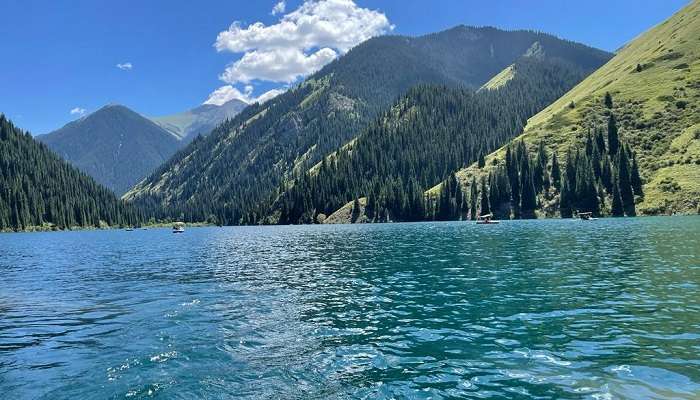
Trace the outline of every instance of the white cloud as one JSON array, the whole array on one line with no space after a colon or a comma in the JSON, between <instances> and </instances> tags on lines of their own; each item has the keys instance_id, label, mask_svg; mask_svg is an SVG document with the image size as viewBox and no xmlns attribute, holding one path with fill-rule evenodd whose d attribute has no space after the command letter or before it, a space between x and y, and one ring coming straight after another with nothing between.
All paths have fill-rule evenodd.
<instances>
[{"instance_id":1,"label":"white cloud","mask_svg":"<svg viewBox=\"0 0 700 400\"><path fill-rule=\"evenodd\" d=\"M286 89L273 89L266 92L257 97L252 96L253 91L253 87L249 85L245 87L244 91L242 92L231 85L225 85L215 90L204 103L205 104L221 105L229 101L236 99L244 102L250 104L257 102L263 103L286 91Z\"/></svg>"},{"instance_id":2,"label":"white cloud","mask_svg":"<svg viewBox=\"0 0 700 400\"><path fill-rule=\"evenodd\" d=\"M70 112L71 115L79 115L81 116L85 114L86 113L86 109L78 107L76 107L70 110Z\"/></svg>"},{"instance_id":3,"label":"white cloud","mask_svg":"<svg viewBox=\"0 0 700 400\"><path fill-rule=\"evenodd\" d=\"M246 83L256 80L291 83L298 79L316 71L336 58L337 53L329 48L323 48L308 55L298 49L289 48L271 51L257 50L245 53L241 59L228 66L220 76L221 81L233 84L241 82Z\"/></svg>"},{"instance_id":4,"label":"white cloud","mask_svg":"<svg viewBox=\"0 0 700 400\"><path fill-rule=\"evenodd\" d=\"M272 10L271 15L276 15L284 13L286 9L286 5L285 1L281 1L276 4L275 5Z\"/></svg>"},{"instance_id":5,"label":"white cloud","mask_svg":"<svg viewBox=\"0 0 700 400\"><path fill-rule=\"evenodd\" d=\"M393 29L386 16L381 12L359 7L351 0L307 0L297 9L283 16L277 24L267 26L260 21L243 28L240 22L235 22L225 31L219 33L215 43L216 50L244 53L239 60L228 66L220 78L228 83L249 82L256 79L290 83L301 77L313 73L339 55L344 53L356 45L372 37L386 33Z\"/></svg>"},{"instance_id":6,"label":"white cloud","mask_svg":"<svg viewBox=\"0 0 700 400\"><path fill-rule=\"evenodd\" d=\"M234 86L259 81L266 81L290 84L317 71L358 44L372 37L389 32L395 28L382 12L359 7L353 0L307 0L295 10L280 17L279 22L268 26L261 22L256 22L245 27L239 22L235 22L225 31L219 33L214 45L218 52L226 51L240 54L239 58L227 66L218 78L229 85L221 87L211 94L204 104L222 104L226 101L235 98L248 102L265 101L283 92L283 89L274 89L257 97L252 96L252 91L248 90L248 86L242 91ZM273 9L273 15L283 13L287 4L281 0Z\"/></svg>"},{"instance_id":7,"label":"white cloud","mask_svg":"<svg viewBox=\"0 0 700 400\"><path fill-rule=\"evenodd\" d=\"M132 63L128 62L124 62L126 63L120 63L116 64L116 67L122 70L131 70L133 67Z\"/></svg>"}]
</instances>

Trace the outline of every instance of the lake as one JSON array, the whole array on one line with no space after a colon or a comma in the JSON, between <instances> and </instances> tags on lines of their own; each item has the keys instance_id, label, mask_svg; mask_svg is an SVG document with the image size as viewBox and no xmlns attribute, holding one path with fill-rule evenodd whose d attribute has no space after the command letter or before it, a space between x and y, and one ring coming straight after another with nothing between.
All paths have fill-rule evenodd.
<instances>
[{"instance_id":1,"label":"lake","mask_svg":"<svg viewBox=\"0 0 700 400\"><path fill-rule=\"evenodd\" d=\"M700 217L652 217L631 219L507 221L499 225L478 226L468 222L329 226L193 228L178 236L166 229L0 234L0 391L6 399L99 399L122 398L195 399L440 399L444 398L503 399L700 399Z\"/></svg>"}]
</instances>

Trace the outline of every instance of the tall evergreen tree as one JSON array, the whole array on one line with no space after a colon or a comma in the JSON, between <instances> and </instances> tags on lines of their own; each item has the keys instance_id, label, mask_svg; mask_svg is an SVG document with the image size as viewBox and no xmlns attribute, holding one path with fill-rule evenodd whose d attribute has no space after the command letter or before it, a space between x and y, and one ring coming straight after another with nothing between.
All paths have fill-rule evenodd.
<instances>
[{"instance_id":1,"label":"tall evergreen tree","mask_svg":"<svg viewBox=\"0 0 700 400\"><path fill-rule=\"evenodd\" d=\"M629 160L625 151L620 151L618 157L618 169L617 174L618 180L617 182L625 214L628 216L636 216L635 204L633 191L630 180L630 173Z\"/></svg>"},{"instance_id":2,"label":"tall evergreen tree","mask_svg":"<svg viewBox=\"0 0 700 400\"><path fill-rule=\"evenodd\" d=\"M635 195L642 197L644 196L643 190L642 186L643 186L641 178L639 173L639 169L636 157L632 157L632 164L630 176L631 182L632 187Z\"/></svg>"},{"instance_id":3,"label":"tall evergreen tree","mask_svg":"<svg viewBox=\"0 0 700 400\"><path fill-rule=\"evenodd\" d=\"M606 92L604 98L604 104L608 109L612 109L613 107L613 102L612 95L608 92Z\"/></svg>"},{"instance_id":4,"label":"tall evergreen tree","mask_svg":"<svg viewBox=\"0 0 700 400\"><path fill-rule=\"evenodd\" d=\"M491 213L491 209L489 203L488 189L486 180L486 176L481 176L480 193L480 208L479 215L485 215Z\"/></svg>"},{"instance_id":5,"label":"tall evergreen tree","mask_svg":"<svg viewBox=\"0 0 700 400\"><path fill-rule=\"evenodd\" d=\"M615 116L611 113L608 120L608 145L609 153L612 157L617 154L619 147L619 141L618 130Z\"/></svg>"},{"instance_id":6,"label":"tall evergreen tree","mask_svg":"<svg viewBox=\"0 0 700 400\"><path fill-rule=\"evenodd\" d=\"M556 153L553 153L552 157L551 176L552 185L559 191L561 190L561 173Z\"/></svg>"},{"instance_id":7,"label":"tall evergreen tree","mask_svg":"<svg viewBox=\"0 0 700 400\"><path fill-rule=\"evenodd\" d=\"M624 216L624 211L621 197L620 193L619 186L616 179L613 185L612 199L611 210L611 215L615 217L619 217Z\"/></svg>"},{"instance_id":8,"label":"tall evergreen tree","mask_svg":"<svg viewBox=\"0 0 700 400\"><path fill-rule=\"evenodd\" d=\"M470 206L469 217L472 221L476 219L477 211L477 203L478 199L477 184L476 180L473 176L470 185Z\"/></svg>"}]
</instances>

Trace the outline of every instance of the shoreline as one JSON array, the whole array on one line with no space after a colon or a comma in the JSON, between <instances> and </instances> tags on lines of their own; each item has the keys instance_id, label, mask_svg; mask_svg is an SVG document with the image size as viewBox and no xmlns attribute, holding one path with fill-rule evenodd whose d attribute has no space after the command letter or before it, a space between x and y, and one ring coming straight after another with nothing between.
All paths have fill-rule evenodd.
<instances>
[{"instance_id":1,"label":"shoreline","mask_svg":"<svg viewBox=\"0 0 700 400\"><path fill-rule=\"evenodd\" d=\"M477 220L456 220L440 221L433 220L429 221L400 221L378 222L369 222L349 223L349 222L310 224L268 224L246 225L219 225L208 223L185 223L187 228L214 227L251 227L274 226L303 226L326 225L370 225L385 224L418 223L453 222L475 223ZM40 233L63 232L86 231L105 231L126 230L128 227L72 227L69 229L53 229L53 227L32 227L32 228L18 231L12 230L0 230L0 234L23 233ZM659 217L685 217L700 216L700 214L684 213L679 213L670 215L666 214L646 215L640 215L632 217L619 217L605 216L597 217L598 220L619 219L629 219ZM135 230L166 228L171 228L173 223L158 223L132 228ZM497 221L522 221L545 220L579 220L579 218L564 218L557 217L553 218L506 219Z\"/></svg>"}]
</instances>

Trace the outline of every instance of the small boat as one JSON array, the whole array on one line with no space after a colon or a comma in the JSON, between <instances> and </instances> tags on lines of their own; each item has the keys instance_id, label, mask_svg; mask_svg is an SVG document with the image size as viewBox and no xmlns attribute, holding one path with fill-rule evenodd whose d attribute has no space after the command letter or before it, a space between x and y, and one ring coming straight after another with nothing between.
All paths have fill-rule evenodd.
<instances>
[{"instance_id":1,"label":"small boat","mask_svg":"<svg viewBox=\"0 0 700 400\"><path fill-rule=\"evenodd\" d=\"M125 231L129 232L134 231L134 229L130 227L125 229L127 230Z\"/></svg>"},{"instance_id":2,"label":"small boat","mask_svg":"<svg viewBox=\"0 0 700 400\"><path fill-rule=\"evenodd\" d=\"M493 218L493 214L488 214L484 215L481 215L477 216L477 219L476 224L499 224L500 221L491 219Z\"/></svg>"},{"instance_id":3,"label":"small boat","mask_svg":"<svg viewBox=\"0 0 700 400\"><path fill-rule=\"evenodd\" d=\"M588 221L597 220L597 218L595 218L592 216L592 212L579 212L578 215L581 221Z\"/></svg>"},{"instance_id":4,"label":"small boat","mask_svg":"<svg viewBox=\"0 0 700 400\"><path fill-rule=\"evenodd\" d=\"M185 224L182 222L175 222L173 226L173 233L184 233L185 231Z\"/></svg>"}]
</instances>

